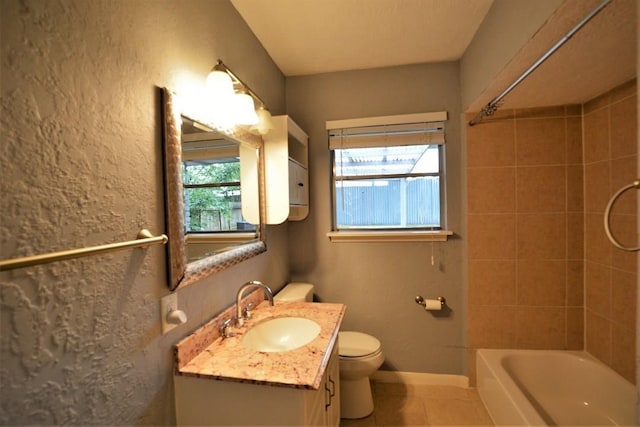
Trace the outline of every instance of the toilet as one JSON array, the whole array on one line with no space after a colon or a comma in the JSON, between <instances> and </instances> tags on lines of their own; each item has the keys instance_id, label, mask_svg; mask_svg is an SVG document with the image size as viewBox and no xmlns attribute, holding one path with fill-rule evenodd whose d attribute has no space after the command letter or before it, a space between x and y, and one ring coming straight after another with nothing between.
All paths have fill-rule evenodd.
<instances>
[{"instance_id":1,"label":"toilet","mask_svg":"<svg viewBox=\"0 0 640 427\"><path fill-rule=\"evenodd\" d=\"M377 338L361 332L351 331L340 331L338 335L338 349L339 357L341 418L354 419L366 417L373 412L374 406L369 378L382 364L384 360L380 342ZM288 284L273 297L275 302L289 302L312 301L314 286L308 283L294 282Z\"/></svg>"},{"instance_id":2,"label":"toilet","mask_svg":"<svg viewBox=\"0 0 640 427\"><path fill-rule=\"evenodd\" d=\"M361 332L349 331L339 331L339 359L340 381L341 418L354 419L366 417L373 412L374 407L369 377L381 366L384 360L380 342L377 338Z\"/></svg>"}]
</instances>

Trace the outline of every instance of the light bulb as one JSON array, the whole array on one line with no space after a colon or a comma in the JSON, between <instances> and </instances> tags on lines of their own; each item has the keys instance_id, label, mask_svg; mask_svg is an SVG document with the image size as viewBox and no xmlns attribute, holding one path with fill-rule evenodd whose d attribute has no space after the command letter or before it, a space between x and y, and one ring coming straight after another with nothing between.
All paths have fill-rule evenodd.
<instances>
[{"instance_id":1,"label":"light bulb","mask_svg":"<svg viewBox=\"0 0 640 427\"><path fill-rule=\"evenodd\" d=\"M261 135L266 135L269 131L273 129L272 117L269 111L262 105L256 112L259 120L258 123L251 128L252 132L254 130Z\"/></svg>"},{"instance_id":2,"label":"light bulb","mask_svg":"<svg viewBox=\"0 0 640 427\"><path fill-rule=\"evenodd\" d=\"M225 71L213 70L208 75L206 81L206 90L208 95L218 98L218 97L227 99L234 95L233 82L231 78Z\"/></svg>"},{"instance_id":3,"label":"light bulb","mask_svg":"<svg viewBox=\"0 0 640 427\"><path fill-rule=\"evenodd\" d=\"M239 93L235 95L234 104L235 102L235 123L239 125L255 125L258 121L258 116L254 108L254 103L253 99L250 94L243 93Z\"/></svg>"},{"instance_id":4,"label":"light bulb","mask_svg":"<svg viewBox=\"0 0 640 427\"><path fill-rule=\"evenodd\" d=\"M207 116L211 124L220 129L231 129L235 124L235 118L230 107L234 103L235 93L233 87L233 82L230 76L226 72L217 70L212 70L207 77L205 89L206 100Z\"/></svg>"}]
</instances>

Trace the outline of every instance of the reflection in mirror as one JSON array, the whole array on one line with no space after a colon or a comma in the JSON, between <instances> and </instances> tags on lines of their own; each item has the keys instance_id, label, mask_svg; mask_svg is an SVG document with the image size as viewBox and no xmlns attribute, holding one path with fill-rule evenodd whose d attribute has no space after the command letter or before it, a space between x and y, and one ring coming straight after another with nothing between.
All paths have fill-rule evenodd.
<instances>
[{"instance_id":1,"label":"reflection in mirror","mask_svg":"<svg viewBox=\"0 0 640 427\"><path fill-rule=\"evenodd\" d=\"M175 95L165 89L163 93L165 128L165 173L167 232L169 236L169 285L172 290L187 285L252 257L266 250L262 221L262 204L259 190L263 184L260 182L262 139L240 129L223 132L181 114L175 106Z\"/></svg>"},{"instance_id":2,"label":"reflection in mirror","mask_svg":"<svg viewBox=\"0 0 640 427\"><path fill-rule=\"evenodd\" d=\"M182 115L182 167L186 249L187 262L195 261L230 249L234 246L258 239L258 230L256 225L250 223L242 214L240 145L215 130Z\"/></svg>"}]
</instances>

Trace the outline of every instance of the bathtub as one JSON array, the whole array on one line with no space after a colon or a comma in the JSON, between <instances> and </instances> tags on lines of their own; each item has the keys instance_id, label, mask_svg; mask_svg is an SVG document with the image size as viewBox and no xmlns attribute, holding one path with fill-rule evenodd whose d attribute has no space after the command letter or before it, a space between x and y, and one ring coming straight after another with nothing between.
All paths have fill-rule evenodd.
<instances>
[{"instance_id":1,"label":"bathtub","mask_svg":"<svg viewBox=\"0 0 640 427\"><path fill-rule=\"evenodd\" d=\"M541 350L495 350L479 349L476 356L477 388L482 400L496 425L549 425L554 426L597 425L602 426L611 425L630 426L635 425L636 388L611 369L584 352Z\"/></svg>"}]
</instances>

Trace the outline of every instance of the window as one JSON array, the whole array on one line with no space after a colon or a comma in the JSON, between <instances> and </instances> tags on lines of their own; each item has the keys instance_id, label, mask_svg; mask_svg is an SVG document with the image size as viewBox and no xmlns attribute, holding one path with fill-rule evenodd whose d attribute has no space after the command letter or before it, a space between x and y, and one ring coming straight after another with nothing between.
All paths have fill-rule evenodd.
<instances>
[{"instance_id":1,"label":"window","mask_svg":"<svg viewBox=\"0 0 640 427\"><path fill-rule=\"evenodd\" d=\"M374 236L376 240L393 240L403 233L412 240L445 240L449 232L444 231L445 194L444 167L445 141L444 122L447 117L445 112L327 122L332 163L333 232L328 235L333 240L349 236Z\"/></svg>"}]
</instances>

